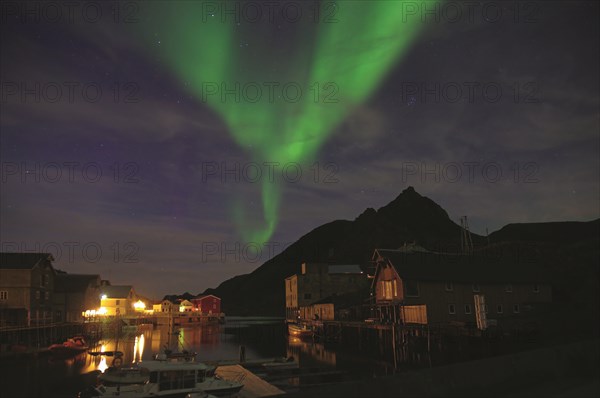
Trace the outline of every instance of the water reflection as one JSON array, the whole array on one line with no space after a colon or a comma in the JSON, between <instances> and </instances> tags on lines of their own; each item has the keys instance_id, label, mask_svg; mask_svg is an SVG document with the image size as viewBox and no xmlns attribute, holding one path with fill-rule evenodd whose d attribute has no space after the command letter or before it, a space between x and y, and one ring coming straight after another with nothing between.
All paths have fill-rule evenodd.
<instances>
[{"instance_id":1,"label":"water reflection","mask_svg":"<svg viewBox=\"0 0 600 398\"><path fill-rule=\"evenodd\" d=\"M166 348L179 351L184 350L197 352L199 361L238 360L240 344L245 346L247 360L293 356L302 368L334 369L348 371L364 378L381 366L351 349L344 350L285 336L285 324L278 320L251 320L237 319L230 322L228 318L227 324L197 325L178 329L173 332L165 325L153 330L149 328L132 334L121 334L117 336L106 336L90 349L95 352L104 352L119 351L123 353L122 364L151 360L153 356ZM84 353L76 357L66 360L54 360L48 357L24 359L12 362L0 361L0 395L15 398L74 396L88 385L95 383L98 374L113 364L116 356L98 355L94 356ZM297 383L302 384L312 381L298 378Z\"/></svg>"}]
</instances>

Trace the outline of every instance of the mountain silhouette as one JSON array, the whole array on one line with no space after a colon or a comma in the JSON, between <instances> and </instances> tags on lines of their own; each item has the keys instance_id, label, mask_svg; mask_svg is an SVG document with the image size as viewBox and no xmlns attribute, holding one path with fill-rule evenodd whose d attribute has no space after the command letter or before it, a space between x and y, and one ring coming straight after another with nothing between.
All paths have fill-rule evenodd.
<instances>
[{"instance_id":1,"label":"mountain silhouette","mask_svg":"<svg viewBox=\"0 0 600 398\"><path fill-rule=\"evenodd\" d=\"M251 273L237 276L223 282L215 289L207 289L203 294L213 294L222 298L224 312L229 315L270 315L283 316L285 303L284 278L301 272L301 263L306 262L316 262L334 264L359 264L366 269L375 248L398 248L407 243L415 243L432 251L460 252L462 228L451 220L447 212L432 200L419 194L412 187L408 187L390 203L378 209L368 208L353 221L345 220L336 220L318 227L303 236L279 254L263 264ZM489 235L489 243L508 242L570 243L598 236L599 219L591 222L510 224ZM471 234L474 246L481 247L488 243L488 238L475 234Z\"/></svg>"}]
</instances>

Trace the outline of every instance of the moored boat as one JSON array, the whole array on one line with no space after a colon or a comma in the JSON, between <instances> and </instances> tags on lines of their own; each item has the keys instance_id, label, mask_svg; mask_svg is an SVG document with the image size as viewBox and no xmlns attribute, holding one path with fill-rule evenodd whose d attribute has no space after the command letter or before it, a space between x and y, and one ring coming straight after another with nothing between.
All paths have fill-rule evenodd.
<instances>
[{"instance_id":1,"label":"moored boat","mask_svg":"<svg viewBox=\"0 0 600 398\"><path fill-rule=\"evenodd\" d=\"M293 323L289 323L288 326L288 331L289 335L294 337L305 338L312 337L313 335L313 330L308 325L304 324Z\"/></svg>"},{"instance_id":2,"label":"moored boat","mask_svg":"<svg viewBox=\"0 0 600 398\"><path fill-rule=\"evenodd\" d=\"M68 357L77 355L84 352L89 348L87 344L82 336L75 336L60 344L53 344L48 348L51 354L56 357Z\"/></svg>"},{"instance_id":3,"label":"moored boat","mask_svg":"<svg viewBox=\"0 0 600 398\"><path fill-rule=\"evenodd\" d=\"M81 393L79 397L111 397L117 395L122 398L174 397L183 398L190 394L195 394L202 397L202 394L210 394L216 396L230 396L239 392L244 385L239 382L222 379L214 374L214 368L199 362L191 361L180 358L169 358L165 357L155 360L140 362L137 366L125 372L131 372L129 376L122 376L124 380L132 381L137 378L136 382L116 383L117 378L113 378L107 383L105 378L99 378L101 384ZM113 370L115 375L119 374L119 370ZM141 374L148 374L147 378Z\"/></svg>"}]
</instances>

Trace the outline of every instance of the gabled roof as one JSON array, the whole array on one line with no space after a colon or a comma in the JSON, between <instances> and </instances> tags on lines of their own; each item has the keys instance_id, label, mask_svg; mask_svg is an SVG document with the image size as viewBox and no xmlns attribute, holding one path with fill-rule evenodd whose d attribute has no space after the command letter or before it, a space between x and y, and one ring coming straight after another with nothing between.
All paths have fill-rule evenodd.
<instances>
[{"instance_id":1,"label":"gabled roof","mask_svg":"<svg viewBox=\"0 0 600 398\"><path fill-rule=\"evenodd\" d=\"M215 299L221 300L220 298L214 295L210 294L205 294L207 295L199 295L192 299L190 300L201 300L205 298L212 297L217 298Z\"/></svg>"},{"instance_id":2,"label":"gabled roof","mask_svg":"<svg viewBox=\"0 0 600 398\"><path fill-rule=\"evenodd\" d=\"M131 285L111 285L109 286L105 286L101 287L101 295L105 295L109 298L124 298L128 297L129 293L133 288Z\"/></svg>"},{"instance_id":3,"label":"gabled roof","mask_svg":"<svg viewBox=\"0 0 600 398\"><path fill-rule=\"evenodd\" d=\"M55 290L58 292L66 292L68 293L83 292L92 284L99 283L100 277L99 275L85 274L77 274L57 273L55 280Z\"/></svg>"},{"instance_id":4,"label":"gabled roof","mask_svg":"<svg viewBox=\"0 0 600 398\"><path fill-rule=\"evenodd\" d=\"M514 247L506 247L499 251L482 250L472 254L467 254L424 252L405 252L394 250L376 249L374 258L391 264L400 277L405 280L424 281L439 281L473 283L539 283L547 280L546 273L542 266L542 258L540 253L520 251L515 251Z\"/></svg>"},{"instance_id":5,"label":"gabled roof","mask_svg":"<svg viewBox=\"0 0 600 398\"><path fill-rule=\"evenodd\" d=\"M24 270L33 268L37 265L45 261L51 262L54 261L52 254L48 253L8 253L4 252L0 254L0 269L20 269Z\"/></svg>"}]
</instances>

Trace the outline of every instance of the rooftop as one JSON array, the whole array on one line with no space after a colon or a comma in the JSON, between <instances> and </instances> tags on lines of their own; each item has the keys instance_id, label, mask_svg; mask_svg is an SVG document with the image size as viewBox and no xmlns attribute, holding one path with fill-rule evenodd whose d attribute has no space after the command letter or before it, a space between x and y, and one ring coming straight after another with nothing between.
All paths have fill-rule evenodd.
<instances>
[{"instance_id":1,"label":"rooftop","mask_svg":"<svg viewBox=\"0 0 600 398\"><path fill-rule=\"evenodd\" d=\"M114 285L108 286L101 286L101 295L105 295L109 298L123 298L128 297L129 293L132 289L132 285L120 285L122 286Z\"/></svg>"},{"instance_id":2,"label":"rooftop","mask_svg":"<svg viewBox=\"0 0 600 398\"><path fill-rule=\"evenodd\" d=\"M376 253L392 265L400 277L407 280L438 281L476 283L497 283L501 282L512 283L542 282L547 279L545 271L541 265L542 261L539 253L531 252L520 252L512 250L494 251L482 251L472 254L460 254L425 252L406 252L395 250L377 249Z\"/></svg>"},{"instance_id":3,"label":"rooftop","mask_svg":"<svg viewBox=\"0 0 600 398\"><path fill-rule=\"evenodd\" d=\"M46 261L50 262L54 261L52 254L48 253L5 253L0 253L0 269L31 269L41 262Z\"/></svg>"}]
</instances>

